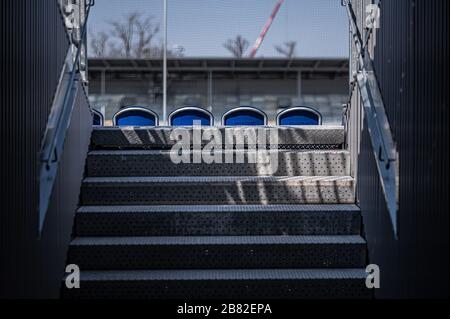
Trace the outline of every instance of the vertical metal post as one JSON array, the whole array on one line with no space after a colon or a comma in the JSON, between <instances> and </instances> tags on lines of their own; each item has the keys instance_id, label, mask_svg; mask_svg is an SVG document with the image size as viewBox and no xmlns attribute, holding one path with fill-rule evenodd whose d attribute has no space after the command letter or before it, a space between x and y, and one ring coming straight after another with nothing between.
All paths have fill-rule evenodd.
<instances>
[{"instance_id":1,"label":"vertical metal post","mask_svg":"<svg viewBox=\"0 0 450 319\"><path fill-rule=\"evenodd\" d=\"M303 95L302 88L302 72L300 69L297 73L297 97L299 101L302 101L302 93Z\"/></svg>"},{"instance_id":2,"label":"vertical metal post","mask_svg":"<svg viewBox=\"0 0 450 319\"><path fill-rule=\"evenodd\" d=\"M165 126L167 123L167 21L167 4L168 0L164 0L164 30L163 51L163 122Z\"/></svg>"},{"instance_id":3,"label":"vertical metal post","mask_svg":"<svg viewBox=\"0 0 450 319\"><path fill-rule=\"evenodd\" d=\"M102 70L101 75L101 93L103 99L106 92L106 70Z\"/></svg>"},{"instance_id":4,"label":"vertical metal post","mask_svg":"<svg viewBox=\"0 0 450 319\"><path fill-rule=\"evenodd\" d=\"M83 39L81 39L81 32L84 27L86 23L86 13L87 5L86 0L80 0L79 4L80 22L80 39L81 53L79 65L82 82L85 86L87 89L88 87L87 66L87 36Z\"/></svg>"},{"instance_id":5,"label":"vertical metal post","mask_svg":"<svg viewBox=\"0 0 450 319\"><path fill-rule=\"evenodd\" d=\"M212 71L209 71L208 74L208 85L207 94L208 104L207 106L209 111L212 112L213 106L213 80Z\"/></svg>"}]
</instances>

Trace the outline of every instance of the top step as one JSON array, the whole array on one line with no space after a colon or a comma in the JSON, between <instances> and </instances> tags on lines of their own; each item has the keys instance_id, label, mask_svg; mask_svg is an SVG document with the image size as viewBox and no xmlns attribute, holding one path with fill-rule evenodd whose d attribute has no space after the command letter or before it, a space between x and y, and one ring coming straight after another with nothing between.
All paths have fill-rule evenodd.
<instances>
[{"instance_id":1,"label":"top step","mask_svg":"<svg viewBox=\"0 0 450 319\"><path fill-rule=\"evenodd\" d=\"M341 149L345 139L344 126L309 126L287 127L265 127L203 127L198 131L201 131L201 145L209 144L214 138L216 142L223 146L240 148L244 142L244 147L250 145L254 145L256 140L255 135L261 140L272 141L272 149L276 148L285 149ZM187 144L192 145L193 135L193 127L162 127L150 128L128 127L103 127L93 129L91 148L96 149L169 149L181 141L181 134L184 134L183 146L187 140ZM273 144L275 135L277 142Z\"/></svg>"}]
</instances>

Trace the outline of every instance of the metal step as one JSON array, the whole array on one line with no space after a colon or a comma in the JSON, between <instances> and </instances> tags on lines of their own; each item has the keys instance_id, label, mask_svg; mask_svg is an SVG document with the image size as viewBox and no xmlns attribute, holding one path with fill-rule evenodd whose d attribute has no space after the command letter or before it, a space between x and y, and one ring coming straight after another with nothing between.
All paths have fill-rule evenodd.
<instances>
[{"instance_id":1,"label":"metal step","mask_svg":"<svg viewBox=\"0 0 450 319\"><path fill-rule=\"evenodd\" d=\"M73 240L70 246L69 264L75 264L85 270L110 270L119 269L123 270L154 269L203 269L266 268L353 268L364 267L365 261L365 242L360 236L204 236L198 237L189 236L185 237L80 237Z\"/></svg>"},{"instance_id":2,"label":"metal step","mask_svg":"<svg viewBox=\"0 0 450 319\"><path fill-rule=\"evenodd\" d=\"M199 130L200 134L206 138L198 143L202 145L209 144L213 138L210 134L214 134L215 140L222 145L232 145L240 147L247 145L254 145L255 143L250 142L246 137L250 136L250 141L255 136L261 137L260 141L264 140L269 142L269 135L277 136L277 145L273 145L272 148L279 148L322 149L340 149L344 143L345 139L344 127L340 126L305 126L302 127L203 127ZM192 145L193 135L193 128L187 128L162 127L152 128L135 128L131 127L119 128L114 127L112 128L105 127L93 129L91 147L95 149L170 149L182 139L176 133L184 132L187 143L183 144L187 146Z\"/></svg>"},{"instance_id":3,"label":"metal step","mask_svg":"<svg viewBox=\"0 0 450 319\"><path fill-rule=\"evenodd\" d=\"M93 151L88 154L87 165L87 177L105 177L112 176L116 177L135 176L264 176L268 175L283 176L350 176L349 153L346 151L306 151L302 152L284 151L268 151L268 158L272 159L272 164L265 164L263 160L257 160L258 152L246 150L224 151L215 151L216 161L210 164L204 162L195 164L193 158L201 158L202 151L187 151L189 163L174 163L171 159L171 151L150 150L144 151L126 151ZM233 163L225 163L230 157ZM273 165L273 170L267 165ZM240 158L240 163L235 160Z\"/></svg>"},{"instance_id":4,"label":"metal step","mask_svg":"<svg viewBox=\"0 0 450 319\"><path fill-rule=\"evenodd\" d=\"M360 234L361 217L359 208L355 205L227 205L199 206L193 205L175 206L88 206L82 207L77 211L75 223L75 236L170 236L249 235L356 235Z\"/></svg>"},{"instance_id":5,"label":"metal step","mask_svg":"<svg viewBox=\"0 0 450 319\"><path fill-rule=\"evenodd\" d=\"M134 177L102 178L86 178L82 185L81 199L82 205L88 206L97 205L189 205L193 204L202 205L235 204L260 204L264 205L277 204L355 204L353 178L349 177L271 177Z\"/></svg>"},{"instance_id":6,"label":"metal step","mask_svg":"<svg viewBox=\"0 0 450 319\"><path fill-rule=\"evenodd\" d=\"M261 269L247 270L234 269L230 270L165 270L125 271L81 271L80 289L74 289L62 288L63 298L98 299L109 299L114 298L131 299L262 299L337 298L370 298L373 292L365 287L366 274L364 269Z\"/></svg>"}]
</instances>

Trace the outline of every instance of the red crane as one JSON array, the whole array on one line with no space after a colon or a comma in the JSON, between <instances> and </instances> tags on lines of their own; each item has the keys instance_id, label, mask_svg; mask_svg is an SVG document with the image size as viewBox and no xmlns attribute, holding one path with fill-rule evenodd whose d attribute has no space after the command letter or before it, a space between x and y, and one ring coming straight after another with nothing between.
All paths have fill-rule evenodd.
<instances>
[{"instance_id":1,"label":"red crane","mask_svg":"<svg viewBox=\"0 0 450 319\"><path fill-rule=\"evenodd\" d=\"M254 58L263 41L273 22L278 12L285 0L278 0L278 1L271 15L267 21L260 35L256 41L254 45L250 54L250 58Z\"/></svg>"}]
</instances>

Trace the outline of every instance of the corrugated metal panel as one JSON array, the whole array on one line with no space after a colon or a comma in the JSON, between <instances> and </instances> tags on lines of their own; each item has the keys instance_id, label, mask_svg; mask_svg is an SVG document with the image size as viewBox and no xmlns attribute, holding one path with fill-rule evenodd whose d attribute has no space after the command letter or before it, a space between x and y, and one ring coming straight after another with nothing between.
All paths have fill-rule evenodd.
<instances>
[{"instance_id":1,"label":"corrugated metal panel","mask_svg":"<svg viewBox=\"0 0 450 319\"><path fill-rule=\"evenodd\" d=\"M449 116L448 93L448 16L449 2L445 0L383 0L381 15L381 29L377 32L375 52L375 65L385 104L400 156L400 208L398 213L399 241L394 239L372 151L368 133L364 128L361 139L358 169L358 197L363 212L365 228L369 246L370 262L378 264L381 268L382 288L376 293L380 297L431 297L448 296L448 224L448 200L449 196L448 177Z\"/></svg>"},{"instance_id":2,"label":"corrugated metal panel","mask_svg":"<svg viewBox=\"0 0 450 319\"><path fill-rule=\"evenodd\" d=\"M43 297L57 297L59 292L59 281L63 272L67 246L70 235L74 211L77 203L79 184L83 169L85 152L89 138L90 128L89 112L86 97L80 95L73 117L66 144L64 158L60 168L60 175L42 238L37 240L37 225L38 221L37 202L38 194L37 171L38 156L52 101L69 43L58 5L56 0L5 0L0 2L1 12L0 26L1 56L0 74L2 86L0 98L1 116L0 120L1 134L2 198L3 196L0 229L0 296Z\"/></svg>"}]
</instances>

